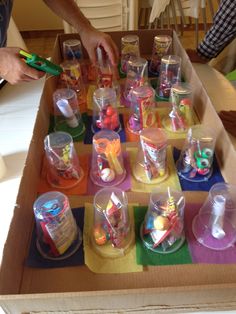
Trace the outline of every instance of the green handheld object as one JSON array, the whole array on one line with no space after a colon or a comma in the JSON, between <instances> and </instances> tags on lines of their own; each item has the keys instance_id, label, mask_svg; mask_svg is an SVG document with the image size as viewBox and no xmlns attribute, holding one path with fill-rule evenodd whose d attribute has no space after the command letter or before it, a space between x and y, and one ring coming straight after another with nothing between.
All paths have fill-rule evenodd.
<instances>
[{"instance_id":1,"label":"green handheld object","mask_svg":"<svg viewBox=\"0 0 236 314\"><path fill-rule=\"evenodd\" d=\"M32 67L44 72L49 73L53 75L58 75L63 71L61 67L37 55L33 53L31 54L26 52L22 50L20 50L19 54L25 58L27 64Z\"/></svg>"}]
</instances>

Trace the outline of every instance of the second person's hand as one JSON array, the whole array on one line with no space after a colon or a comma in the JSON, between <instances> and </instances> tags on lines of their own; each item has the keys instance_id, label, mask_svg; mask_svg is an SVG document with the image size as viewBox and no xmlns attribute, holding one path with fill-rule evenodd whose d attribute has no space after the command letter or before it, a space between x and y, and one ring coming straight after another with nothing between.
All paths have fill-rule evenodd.
<instances>
[{"instance_id":1,"label":"second person's hand","mask_svg":"<svg viewBox=\"0 0 236 314\"><path fill-rule=\"evenodd\" d=\"M22 60L19 54L20 48L14 47L11 47L7 48L0 48L0 77L4 79L13 85L24 81L24 82L28 82L39 79L45 75L45 73L41 71L39 71L33 68L26 64L24 60Z\"/></svg>"}]
</instances>

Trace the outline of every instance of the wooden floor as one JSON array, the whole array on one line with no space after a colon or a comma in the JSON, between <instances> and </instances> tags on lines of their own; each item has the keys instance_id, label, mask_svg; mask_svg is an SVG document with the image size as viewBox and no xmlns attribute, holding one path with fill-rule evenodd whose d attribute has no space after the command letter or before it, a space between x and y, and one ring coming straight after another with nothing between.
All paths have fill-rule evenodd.
<instances>
[{"instance_id":1,"label":"wooden floor","mask_svg":"<svg viewBox=\"0 0 236 314\"><path fill-rule=\"evenodd\" d=\"M42 31L26 32L22 32L22 35L24 39L29 52L35 53L45 58L50 57L52 52L57 33L63 33L63 30L56 30L54 31ZM192 30L187 30L185 31L184 31L182 36L180 36L180 41L181 41L184 48L190 48L194 49L196 45L195 44L195 32ZM204 37L204 33L203 31L199 31L199 40Z\"/></svg>"}]
</instances>

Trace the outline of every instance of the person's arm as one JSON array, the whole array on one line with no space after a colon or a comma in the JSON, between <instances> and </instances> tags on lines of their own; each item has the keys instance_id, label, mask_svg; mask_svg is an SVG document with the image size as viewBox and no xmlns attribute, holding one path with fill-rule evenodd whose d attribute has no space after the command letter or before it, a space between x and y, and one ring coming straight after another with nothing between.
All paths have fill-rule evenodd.
<instances>
[{"instance_id":1,"label":"person's arm","mask_svg":"<svg viewBox=\"0 0 236 314\"><path fill-rule=\"evenodd\" d=\"M94 28L86 17L82 13L77 5L74 0L43 0L48 7L60 17L71 25L76 29L80 36L84 46L87 51L91 61L94 63L96 60L96 47L102 46L108 55L109 58L113 64L116 64L118 60L118 50L115 44L109 35L99 31Z\"/></svg>"},{"instance_id":2,"label":"person's arm","mask_svg":"<svg viewBox=\"0 0 236 314\"><path fill-rule=\"evenodd\" d=\"M205 63L216 57L236 36L236 0L222 0L219 7L218 11L214 17L213 24L207 33L204 38L195 51L189 49L187 52L192 62L198 62Z\"/></svg>"},{"instance_id":3,"label":"person's arm","mask_svg":"<svg viewBox=\"0 0 236 314\"><path fill-rule=\"evenodd\" d=\"M22 60L21 59L19 54L20 48L10 47L12 48L0 48L0 77L4 79L10 83L11 84L16 84L22 81L29 82L40 78L46 74L42 71L38 71L33 68L29 66Z\"/></svg>"}]
</instances>

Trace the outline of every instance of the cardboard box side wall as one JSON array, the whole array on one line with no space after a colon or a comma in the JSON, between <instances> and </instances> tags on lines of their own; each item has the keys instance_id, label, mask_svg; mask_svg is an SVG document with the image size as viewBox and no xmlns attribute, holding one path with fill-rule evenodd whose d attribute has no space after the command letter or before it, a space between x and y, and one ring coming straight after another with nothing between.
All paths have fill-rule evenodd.
<instances>
[{"instance_id":1,"label":"cardboard box side wall","mask_svg":"<svg viewBox=\"0 0 236 314\"><path fill-rule=\"evenodd\" d=\"M52 95L56 85L56 78L51 78L46 82L43 94L24 173L11 226L4 252L0 277L1 304L8 308L9 313L18 313L22 311L56 309L60 310L77 309L86 309L89 303L91 308L95 309L99 307L110 309L125 308L126 304L130 304L130 308L141 308L150 304L160 309L164 300L167 307L184 306L188 307L195 306L213 308L219 303L226 307L235 305L234 297L236 290L236 265L187 265L165 266L145 268L144 272L136 274L109 275L93 274L85 267L71 267L59 269L31 269L23 266L28 249L33 221L32 205L36 197L36 189L41 168L43 155L43 140L47 133ZM227 164L235 161L235 155L231 149L229 138L222 125L204 89L181 46L174 32L174 52L182 57L184 65L183 72L186 79L194 88L194 102L196 102L196 110L202 123L214 128L215 132L222 137L217 140L216 151L228 181L234 183L232 168ZM154 35L157 31L142 31L138 32L144 47L141 53L150 54ZM63 40L76 35L63 35L58 38L55 48L54 61L59 64L61 60L60 47ZM189 202L203 202L207 193L186 193ZM148 195L129 193L129 201L136 200L147 205ZM71 198L74 207L92 199L88 197ZM119 43L123 33L117 32L111 36ZM100 293L107 296L105 300L101 301ZM175 297L179 291L181 297L177 301ZM61 299L61 292L66 292L63 299ZM86 295L91 301L86 302ZM33 295L41 292L43 295ZM133 297L136 292L138 297ZM186 290L182 287L186 286Z\"/></svg>"}]
</instances>

